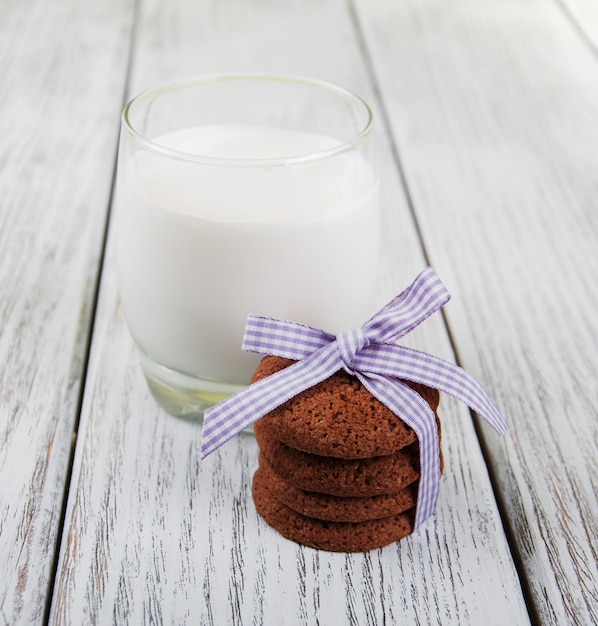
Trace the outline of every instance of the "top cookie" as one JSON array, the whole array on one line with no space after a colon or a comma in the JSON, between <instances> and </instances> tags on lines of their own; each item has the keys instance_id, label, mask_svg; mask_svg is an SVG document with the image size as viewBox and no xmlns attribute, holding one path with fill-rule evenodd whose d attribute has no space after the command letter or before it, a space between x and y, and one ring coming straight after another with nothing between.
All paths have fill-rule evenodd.
<instances>
[{"instance_id":1,"label":"top cookie","mask_svg":"<svg viewBox=\"0 0 598 626\"><path fill-rule=\"evenodd\" d=\"M343 371L339 371L329 378L293 398L262 418L264 424L275 438L293 448L313 454L348 459L358 459L391 454L417 441L415 432L365 389L358 379ZM256 382L292 364L292 360L269 356L263 359L252 377L252 382ZM439 391L416 383L403 381L420 394L435 413L439 402Z\"/></svg>"}]
</instances>

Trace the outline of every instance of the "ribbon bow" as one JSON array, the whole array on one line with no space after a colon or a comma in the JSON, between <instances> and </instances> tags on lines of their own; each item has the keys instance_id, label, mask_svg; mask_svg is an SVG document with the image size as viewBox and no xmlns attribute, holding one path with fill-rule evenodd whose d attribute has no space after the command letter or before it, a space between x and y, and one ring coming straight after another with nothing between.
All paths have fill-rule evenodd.
<instances>
[{"instance_id":1,"label":"ribbon bow","mask_svg":"<svg viewBox=\"0 0 598 626\"><path fill-rule=\"evenodd\" d=\"M243 340L243 350L293 359L296 363L243 389L205 412L202 439L202 457L206 456L235 435L290 399L342 369L357 377L368 391L413 429L418 437L420 450L420 470L415 527L419 527L435 510L438 494L440 471L437 424L434 413L420 395L398 379L413 381L438 389L464 402L484 419L502 436L509 426L478 382L460 367L429 354L399 345L395 343L445 304L450 296L432 268L426 268L413 283L360 328L336 335L298 323L249 315Z\"/></svg>"}]
</instances>

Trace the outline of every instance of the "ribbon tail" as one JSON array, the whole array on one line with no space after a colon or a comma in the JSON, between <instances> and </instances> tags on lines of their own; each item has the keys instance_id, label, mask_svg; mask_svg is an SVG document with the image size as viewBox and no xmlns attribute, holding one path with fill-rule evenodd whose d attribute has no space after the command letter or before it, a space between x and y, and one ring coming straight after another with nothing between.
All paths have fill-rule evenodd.
<instances>
[{"instance_id":1,"label":"ribbon tail","mask_svg":"<svg viewBox=\"0 0 598 626\"><path fill-rule=\"evenodd\" d=\"M376 374L364 375L358 372L356 374L368 391L389 408L400 419L413 429L418 437L420 454L420 474L415 523L416 530L434 513L438 497L440 474L439 436L436 418L429 406L418 393L398 381L391 381L384 377Z\"/></svg>"},{"instance_id":2,"label":"ribbon tail","mask_svg":"<svg viewBox=\"0 0 598 626\"><path fill-rule=\"evenodd\" d=\"M201 445L201 453L203 459L227 441L262 417L298 394L327 378L340 369L339 357L335 342L331 343L308 357L268 377L248 386L207 410L204 415Z\"/></svg>"},{"instance_id":3,"label":"ribbon tail","mask_svg":"<svg viewBox=\"0 0 598 626\"><path fill-rule=\"evenodd\" d=\"M361 351L355 360L355 368L365 372L374 372L378 374L400 378L424 384L446 393L465 403L481 417L501 436L508 430L508 424L488 395L481 386L470 374L460 367L433 355L403 346L386 344L371 346Z\"/></svg>"}]
</instances>

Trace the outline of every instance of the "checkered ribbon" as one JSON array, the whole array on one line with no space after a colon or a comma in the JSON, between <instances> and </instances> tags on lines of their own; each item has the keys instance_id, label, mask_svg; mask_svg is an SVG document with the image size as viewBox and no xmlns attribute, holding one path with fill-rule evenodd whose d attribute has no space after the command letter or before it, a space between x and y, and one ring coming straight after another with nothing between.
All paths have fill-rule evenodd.
<instances>
[{"instance_id":1,"label":"checkered ribbon","mask_svg":"<svg viewBox=\"0 0 598 626\"><path fill-rule=\"evenodd\" d=\"M445 304L450 296L432 268L426 268L412 284L360 328L337 335L297 323L249 315L243 341L243 350L293 359L296 363L251 385L205 411L202 439L202 456L206 456L232 437L296 395L322 381L341 369L357 377L368 390L415 431L420 445L420 475L415 526L419 527L435 510L438 494L440 471L437 424L434 413L420 395L398 379L413 381L438 389L464 402L484 419L501 435L507 431L507 424L479 383L460 367L431 355L395 343Z\"/></svg>"}]
</instances>

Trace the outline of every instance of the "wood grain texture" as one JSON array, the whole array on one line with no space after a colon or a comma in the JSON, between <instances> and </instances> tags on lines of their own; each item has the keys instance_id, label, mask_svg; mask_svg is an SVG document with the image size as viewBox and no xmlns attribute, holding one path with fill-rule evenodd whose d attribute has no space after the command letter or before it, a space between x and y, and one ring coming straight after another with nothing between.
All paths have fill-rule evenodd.
<instances>
[{"instance_id":1,"label":"wood grain texture","mask_svg":"<svg viewBox=\"0 0 598 626\"><path fill-rule=\"evenodd\" d=\"M51 617L52 624L91 623L318 624L408 623L413 624L525 624L529 620L469 412L452 400L443 399L444 447L447 463L438 512L419 533L395 545L365 554L349 555L320 552L286 541L259 519L250 498L250 480L258 462L255 440L241 435L201 463L199 452L200 427L167 416L154 405L142 377L120 311L111 239L103 277L93 345ZM130 93L160 82L195 73L246 70L306 74L330 80L362 93L379 108L362 58L350 14L343 2L179 2L142 2ZM383 175L382 199L387 210L390 263L385 284L386 295L403 287L425 264L388 143L381 132L379 154ZM409 342L451 359L451 350L440 316L416 331Z\"/></svg>"},{"instance_id":2,"label":"wood grain texture","mask_svg":"<svg viewBox=\"0 0 598 626\"><path fill-rule=\"evenodd\" d=\"M94 290L99 268L117 134L113 122L121 103L126 72L121 61L127 57L131 12L129 2L112 2L95 6L64 0L52 2L0 2L0 165L0 563L0 624L36 624L42 621L50 588L81 388Z\"/></svg>"},{"instance_id":3,"label":"wood grain texture","mask_svg":"<svg viewBox=\"0 0 598 626\"><path fill-rule=\"evenodd\" d=\"M501 442L480 426L540 623L596 624L598 601L597 538L598 518L597 451L598 301L598 213L595 194L598 187L595 150L598 140L598 63L595 54L558 5L547 2L414 2L358 2L358 13L404 167L410 193L428 254L455 297L446 314L462 365L478 377L494 395L512 427L512 435Z\"/></svg>"}]
</instances>

